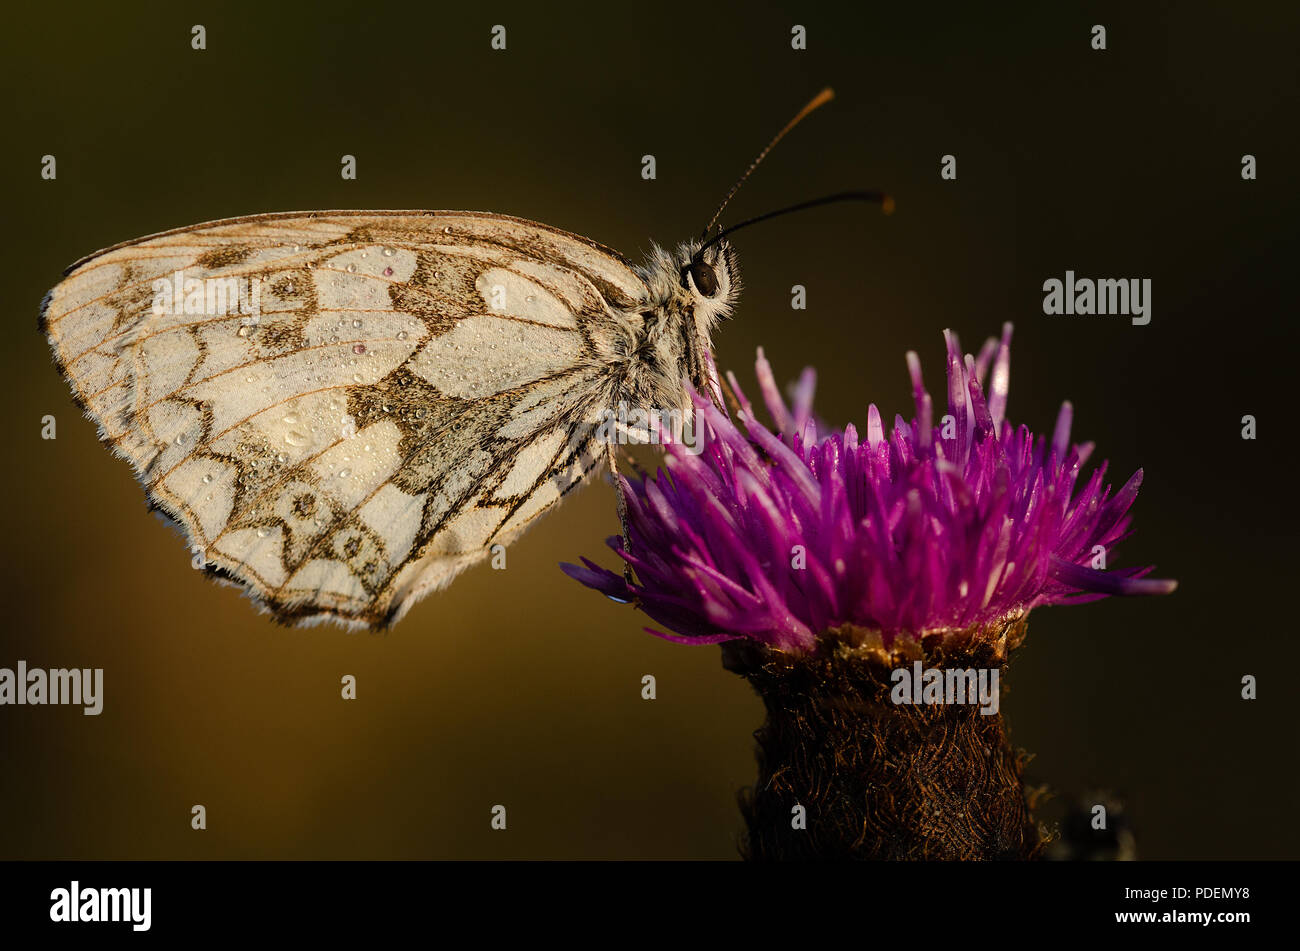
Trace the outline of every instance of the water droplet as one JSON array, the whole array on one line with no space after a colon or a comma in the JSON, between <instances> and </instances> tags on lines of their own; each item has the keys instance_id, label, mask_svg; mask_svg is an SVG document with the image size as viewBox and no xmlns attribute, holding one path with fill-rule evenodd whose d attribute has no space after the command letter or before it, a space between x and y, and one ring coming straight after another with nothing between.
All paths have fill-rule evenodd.
<instances>
[{"instance_id":1,"label":"water droplet","mask_svg":"<svg viewBox=\"0 0 1300 951\"><path fill-rule=\"evenodd\" d=\"M285 439L286 443L293 446L304 446L307 442L307 437L296 430L292 430L286 434Z\"/></svg>"},{"instance_id":2,"label":"water droplet","mask_svg":"<svg viewBox=\"0 0 1300 951\"><path fill-rule=\"evenodd\" d=\"M256 376L252 374L246 375L246 382L251 383L256 382Z\"/></svg>"},{"instance_id":3,"label":"water droplet","mask_svg":"<svg viewBox=\"0 0 1300 951\"><path fill-rule=\"evenodd\" d=\"M390 247L384 247L382 252L384 256L392 257L395 253L395 250Z\"/></svg>"},{"instance_id":4,"label":"water droplet","mask_svg":"<svg viewBox=\"0 0 1300 951\"><path fill-rule=\"evenodd\" d=\"M295 285L290 281L286 286L286 293L294 293Z\"/></svg>"},{"instance_id":5,"label":"water droplet","mask_svg":"<svg viewBox=\"0 0 1300 951\"><path fill-rule=\"evenodd\" d=\"M307 269L311 269L315 267L314 262L308 261L304 265Z\"/></svg>"},{"instance_id":6,"label":"water droplet","mask_svg":"<svg viewBox=\"0 0 1300 951\"><path fill-rule=\"evenodd\" d=\"M210 484L212 481L212 476L209 474L205 474L202 479L204 484Z\"/></svg>"},{"instance_id":7,"label":"water droplet","mask_svg":"<svg viewBox=\"0 0 1300 951\"><path fill-rule=\"evenodd\" d=\"M292 246L292 251L296 252L300 251L300 245L296 243Z\"/></svg>"},{"instance_id":8,"label":"water droplet","mask_svg":"<svg viewBox=\"0 0 1300 951\"><path fill-rule=\"evenodd\" d=\"M443 272L439 270L435 270L433 277L437 280L441 280L444 276Z\"/></svg>"},{"instance_id":9,"label":"water droplet","mask_svg":"<svg viewBox=\"0 0 1300 951\"><path fill-rule=\"evenodd\" d=\"M532 303L536 300L534 295L527 295L524 300L528 303Z\"/></svg>"},{"instance_id":10,"label":"water droplet","mask_svg":"<svg viewBox=\"0 0 1300 951\"><path fill-rule=\"evenodd\" d=\"M363 260L364 259L368 257L368 252L364 250L360 251L360 256Z\"/></svg>"},{"instance_id":11,"label":"water droplet","mask_svg":"<svg viewBox=\"0 0 1300 951\"><path fill-rule=\"evenodd\" d=\"M418 407L414 414L416 418L423 418L427 413L427 409L424 407Z\"/></svg>"},{"instance_id":12,"label":"water droplet","mask_svg":"<svg viewBox=\"0 0 1300 951\"><path fill-rule=\"evenodd\" d=\"M287 462L288 456L283 452L279 452L275 458L276 462L280 464Z\"/></svg>"},{"instance_id":13,"label":"water droplet","mask_svg":"<svg viewBox=\"0 0 1300 951\"><path fill-rule=\"evenodd\" d=\"M351 263L347 265L346 270L349 273L356 273L356 265Z\"/></svg>"},{"instance_id":14,"label":"water droplet","mask_svg":"<svg viewBox=\"0 0 1300 951\"><path fill-rule=\"evenodd\" d=\"M408 335L407 331L399 331L396 336L398 340L403 340L407 339Z\"/></svg>"},{"instance_id":15,"label":"water droplet","mask_svg":"<svg viewBox=\"0 0 1300 951\"><path fill-rule=\"evenodd\" d=\"M259 527L256 531L257 536L260 538L265 538L269 533L268 529L264 527Z\"/></svg>"},{"instance_id":16,"label":"water droplet","mask_svg":"<svg viewBox=\"0 0 1300 951\"><path fill-rule=\"evenodd\" d=\"M358 329L362 327L362 321L359 319L353 319L352 324L353 328Z\"/></svg>"},{"instance_id":17,"label":"water droplet","mask_svg":"<svg viewBox=\"0 0 1300 951\"><path fill-rule=\"evenodd\" d=\"M298 423L298 417L294 414L291 413L283 417L283 422L290 425L294 425Z\"/></svg>"},{"instance_id":18,"label":"water droplet","mask_svg":"<svg viewBox=\"0 0 1300 951\"><path fill-rule=\"evenodd\" d=\"M177 445L182 445L185 440L184 434L177 436L174 443Z\"/></svg>"},{"instance_id":19,"label":"water droplet","mask_svg":"<svg viewBox=\"0 0 1300 951\"><path fill-rule=\"evenodd\" d=\"M248 326L242 326L237 330L237 335L241 337L247 337L250 333L252 329Z\"/></svg>"},{"instance_id":20,"label":"water droplet","mask_svg":"<svg viewBox=\"0 0 1300 951\"><path fill-rule=\"evenodd\" d=\"M368 444L367 444L363 447L365 452L370 452L372 447Z\"/></svg>"},{"instance_id":21,"label":"water droplet","mask_svg":"<svg viewBox=\"0 0 1300 951\"><path fill-rule=\"evenodd\" d=\"M351 474L351 470L347 468L343 468L338 474L339 479L347 479Z\"/></svg>"},{"instance_id":22,"label":"water droplet","mask_svg":"<svg viewBox=\"0 0 1300 951\"><path fill-rule=\"evenodd\" d=\"M448 225L443 228L444 233L449 235L453 233L454 230L452 226Z\"/></svg>"},{"instance_id":23,"label":"water droplet","mask_svg":"<svg viewBox=\"0 0 1300 951\"><path fill-rule=\"evenodd\" d=\"M382 411L386 413L391 411L389 404L385 403L382 406Z\"/></svg>"},{"instance_id":24,"label":"water droplet","mask_svg":"<svg viewBox=\"0 0 1300 951\"><path fill-rule=\"evenodd\" d=\"M362 354L366 352L366 347L363 343L359 343L352 346L352 351L357 354Z\"/></svg>"},{"instance_id":25,"label":"water droplet","mask_svg":"<svg viewBox=\"0 0 1300 951\"><path fill-rule=\"evenodd\" d=\"M363 382L360 374L353 374L353 382L358 383L358 384Z\"/></svg>"},{"instance_id":26,"label":"water droplet","mask_svg":"<svg viewBox=\"0 0 1300 951\"><path fill-rule=\"evenodd\" d=\"M392 276L394 272L392 266L386 267L383 271L384 276Z\"/></svg>"}]
</instances>

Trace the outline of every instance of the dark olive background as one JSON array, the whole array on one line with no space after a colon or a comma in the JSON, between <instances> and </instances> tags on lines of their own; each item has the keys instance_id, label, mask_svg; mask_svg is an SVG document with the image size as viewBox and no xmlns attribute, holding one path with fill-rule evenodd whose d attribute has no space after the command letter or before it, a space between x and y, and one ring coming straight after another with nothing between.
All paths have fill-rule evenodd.
<instances>
[{"instance_id":1,"label":"dark olive background","mask_svg":"<svg viewBox=\"0 0 1300 951\"><path fill-rule=\"evenodd\" d=\"M1015 13L761 3L412 5L34 4L8 9L0 59L6 91L2 392L11 446L3 463L6 619L0 665L105 667L105 711L96 719L62 707L1 707L0 858L731 858L740 824L733 795L754 776L751 735L763 713L747 685L722 669L717 648L675 646L642 633L643 618L572 583L555 566L585 553L612 564L602 540L617 530L610 488L592 485L512 546L506 572L476 567L384 635L280 628L192 570L181 539L145 511L142 492L75 409L35 327L38 301L74 258L124 239L224 216L315 208L463 208L512 213L587 235L637 258L650 244L692 236L759 147L813 92L830 83L839 98L788 138L738 196L729 220L841 188L884 186L899 200L892 219L855 205L807 212L736 236L747 286L736 319L718 336L718 360L749 382L755 345L765 345L782 380L816 364L822 416L862 424L868 401L911 415L903 352L920 351L932 389L942 384L942 328L956 328L968 349L1014 320L1011 418L1049 430L1061 399L1075 401L1078 439L1094 438L1119 482L1140 465L1147 473L1121 563L1153 563L1182 584L1172 597L1039 610L1003 694L1014 741L1035 753L1030 776L1067 794L1101 784L1126 797L1143 858L1297 857L1294 594L1295 267L1297 18L1294 5L1050 4ZM1154 320L1043 317L1041 283L1070 269L1087 276L1152 278ZM339 179L342 154L359 156L359 181ZM1241 154L1258 156L1259 181L1240 180ZM509 831L490 831L489 808L508 806ZM809 50L789 49L792 23L808 26ZM1089 49L1091 24L1107 25L1109 50ZM958 156L958 181L939 180L942 154ZM1260 700L1240 700L1242 675L1259 677ZM494 23L508 26L508 51L488 49ZM208 807L208 831L190 831L192 804ZM340 700L340 676L358 677L359 700ZM191 24L207 26L208 50L190 50ZM1245 413L1259 417L1259 440L1239 438ZM808 310L789 309L794 283L808 287ZM40 440L42 415L58 417L58 440ZM45 153L58 156L57 181L38 177ZM644 153L658 157L658 180L639 178ZM658 677L658 700L639 698L645 673Z\"/></svg>"}]
</instances>

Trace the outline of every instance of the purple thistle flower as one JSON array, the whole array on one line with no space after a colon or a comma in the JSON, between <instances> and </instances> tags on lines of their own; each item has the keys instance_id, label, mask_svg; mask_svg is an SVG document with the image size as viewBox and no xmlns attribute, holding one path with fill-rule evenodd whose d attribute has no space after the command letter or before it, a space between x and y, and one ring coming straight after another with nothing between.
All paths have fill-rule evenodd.
<instances>
[{"instance_id":1,"label":"purple thistle flower","mask_svg":"<svg viewBox=\"0 0 1300 951\"><path fill-rule=\"evenodd\" d=\"M888 433L874 404L870 406L864 441L853 426L821 437L812 413L815 373L806 368L787 408L760 348L756 368L759 386L776 431L761 425L732 374L728 374L744 431L704 396L693 394L705 447L695 455L682 443L666 445L665 472L622 482L628 505L629 553L618 536L607 541L636 571L635 583L584 558L584 566L561 565L568 575L616 600L630 601L674 634L646 629L671 641L705 644L746 637L784 651L811 649L820 633L848 625L879 633L887 650L897 638L990 629L1046 604L1080 603L1112 595L1166 594L1177 582L1145 578L1151 567L1101 571L1091 567L1098 545L1106 555L1131 532L1129 511L1142 479L1140 469L1114 495L1105 480L1107 464L1081 478L1092 443L1070 445L1072 404L1063 403L1051 439L1006 422L1011 324L1006 324L1001 341L990 339L977 357L961 355L956 335L947 331L947 416L936 423L916 353L906 354L917 412L910 424L899 416Z\"/></svg>"}]
</instances>

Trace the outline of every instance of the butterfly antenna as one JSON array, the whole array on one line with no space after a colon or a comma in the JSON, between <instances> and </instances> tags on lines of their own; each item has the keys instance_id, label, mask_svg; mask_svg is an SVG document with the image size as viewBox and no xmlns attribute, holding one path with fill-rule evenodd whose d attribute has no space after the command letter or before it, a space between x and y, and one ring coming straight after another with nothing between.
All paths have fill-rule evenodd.
<instances>
[{"instance_id":1,"label":"butterfly antenna","mask_svg":"<svg viewBox=\"0 0 1300 951\"><path fill-rule=\"evenodd\" d=\"M824 205L848 201L862 201L880 205L882 212L887 215L892 214L895 206L894 198L883 192L878 190L842 192L802 202L756 216L721 230L702 244L692 257L686 268L701 260L705 251L728 235L747 227L776 217Z\"/></svg>"},{"instance_id":2,"label":"butterfly antenna","mask_svg":"<svg viewBox=\"0 0 1300 951\"><path fill-rule=\"evenodd\" d=\"M818 108L834 98L834 91L827 86L802 108L776 135L758 155L729 191L703 232L701 239L705 238L714 227L730 201L748 178L774 147L803 119Z\"/></svg>"}]
</instances>

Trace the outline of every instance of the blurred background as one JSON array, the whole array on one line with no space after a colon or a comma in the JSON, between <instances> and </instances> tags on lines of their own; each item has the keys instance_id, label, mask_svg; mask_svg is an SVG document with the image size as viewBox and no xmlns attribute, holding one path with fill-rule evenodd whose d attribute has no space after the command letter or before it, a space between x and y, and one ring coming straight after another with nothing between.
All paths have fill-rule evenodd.
<instances>
[{"instance_id":1,"label":"blurred background","mask_svg":"<svg viewBox=\"0 0 1300 951\"><path fill-rule=\"evenodd\" d=\"M698 233L734 179L797 108L828 83L839 95L779 147L732 204L729 222L832 190L880 186L898 199L893 218L853 204L795 215L736 236L746 287L737 316L718 336L718 363L750 383L755 346L764 345L782 381L815 364L823 418L863 425L868 402L911 416L904 351L918 349L932 390L942 383L942 329L953 327L969 350L1014 320L1010 418L1049 432L1062 399L1075 401L1076 439L1094 439L1117 484L1141 466L1146 476L1120 564L1151 563L1181 583L1173 597L1040 610L1004 684L1012 741L1035 753L1028 775L1065 795L1100 786L1122 797L1141 858L1298 858L1300 834L1289 813L1297 774L1294 508L1297 162L1296 6L1056 3L1012 14L797 3L382 5L372 9L330 0L309 4L146 3L14 7L0 41L9 130L0 160L5 192L2 390L11 443L0 477L5 496L2 666L105 668L104 713L31 706L0 708L0 858L436 858L731 859L741 824L734 794L755 777L752 736L764 714L747 684L721 668L718 648L676 646L641 632L646 619L571 582L555 566L584 554L612 564L602 540L617 531L612 489L592 484L511 547L505 572L482 565L421 603L390 634L280 628L192 570L181 538L146 512L142 490L75 409L36 328L37 302L75 258L128 238L221 217L281 210L348 208L476 209L521 215L590 237L632 256ZM1123 318L1044 317L1041 284L1069 268L1081 276L1151 278L1154 319L1142 328ZM340 180L341 155L358 156L358 181ZM508 832L490 830L490 807L507 805ZM1244 674L1259 678L1259 700L1239 699ZM940 180L942 155L957 156L957 181ZM1093 23L1107 26L1107 50L1089 48ZM1241 440L1242 415L1257 416L1259 439ZM1258 181L1240 179L1245 153L1258 157ZM357 677L357 701L340 700L342 675ZM192 805L207 807L207 831L190 830ZM793 284L807 287L807 311L790 310ZM507 50L489 49L492 25L507 27ZM190 49L191 25L207 27L207 50ZM792 25L807 27L807 51L790 49ZM658 700L641 700L642 675L657 677ZM57 441L40 440L43 415L57 417ZM57 156L57 181L39 177L44 154ZM640 178L643 154L657 156L657 180Z\"/></svg>"}]
</instances>

